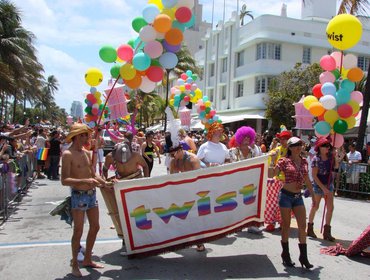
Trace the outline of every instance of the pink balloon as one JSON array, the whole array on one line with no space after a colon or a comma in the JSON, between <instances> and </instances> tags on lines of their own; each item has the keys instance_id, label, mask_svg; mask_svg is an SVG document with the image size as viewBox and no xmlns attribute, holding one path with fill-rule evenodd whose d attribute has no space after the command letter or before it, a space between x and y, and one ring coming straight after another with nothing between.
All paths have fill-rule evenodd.
<instances>
[{"instance_id":1,"label":"pink balloon","mask_svg":"<svg viewBox=\"0 0 370 280\"><path fill-rule=\"evenodd\" d=\"M340 68L342 60L342 53L340 52L332 52L330 56L334 58L336 62L336 68Z\"/></svg>"},{"instance_id":2,"label":"pink balloon","mask_svg":"<svg viewBox=\"0 0 370 280\"><path fill-rule=\"evenodd\" d=\"M327 71L322 73L321 73L319 77L320 83L323 84L327 82L334 83L335 81L335 77L331 72Z\"/></svg>"},{"instance_id":3,"label":"pink balloon","mask_svg":"<svg viewBox=\"0 0 370 280\"><path fill-rule=\"evenodd\" d=\"M131 46L127 44L122 44L124 45L119 46L117 50L117 54L120 59L124 61L128 61L132 60L134 52L132 47Z\"/></svg>"},{"instance_id":4,"label":"pink balloon","mask_svg":"<svg viewBox=\"0 0 370 280\"><path fill-rule=\"evenodd\" d=\"M181 75L181 79L185 81L186 81L188 77L186 73L182 73Z\"/></svg>"},{"instance_id":5,"label":"pink balloon","mask_svg":"<svg viewBox=\"0 0 370 280\"><path fill-rule=\"evenodd\" d=\"M344 138L342 134L335 133L337 134L334 135L333 142L333 146L337 148L341 147L342 146L344 142Z\"/></svg>"},{"instance_id":6,"label":"pink balloon","mask_svg":"<svg viewBox=\"0 0 370 280\"><path fill-rule=\"evenodd\" d=\"M351 91L351 100L353 100L359 104L360 105L362 104L363 100L363 94L361 92L357 91L353 91L352 93Z\"/></svg>"},{"instance_id":7,"label":"pink balloon","mask_svg":"<svg viewBox=\"0 0 370 280\"><path fill-rule=\"evenodd\" d=\"M315 134L318 138L322 137L326 138L329 134L329 133L325 135L319 134L315 129Z\"/></svg>"},{"instance_id":8,"label":"pink balloon","mask_svg":"<svg viewBox=\"0 0 370 280\"><path fill-rule=\"evenodd\" d=\"M336 69L336 62L335 60L332 56L328 55L324 55L320 60L320 66L321 66L323 70L330 71L332 71Z\"/></svg>"},{"instance_id":9,"label":"pink balloon","mask_svg":"<svg viewBox=\"0 0 370 280\"><path fill-rule=\"evenodd\" d=\"M190 97L189 96L185 96L184 99L185 102L189 102L190 101Z\"/></svg>"},{"instance_id":10,"label":"pink balloon","mask_svg":"<svg viewBox=\"0 0 370 280\"><path fill-rule=\"evenodd\" d=\"M151 66L147 69L146 74L149 80L151 80L153 82L158 82L162 81L163 77L163 68L162 68L158 66Z\"/></svg>"},{"instance_id":11,"label":"pink balloon","mask_svg":"<svg viewBox=\"0 0 370 280\"><path fill-rule=\"evenodd\" d=\"M190 90L191 88L191 84L185 84L185 88L186 90Z\"/></svg>"},{"instance_id":12,"label":"pink balloon","mask_svg":"<svg viewBox=\"0 0 370 280\"><path fill-rule=\"evenodd\" d=\"M162 55L163 51L163 47L161 43L157 41L151 41L146 44L144 48L144 52L151 58L157 58Z\"/></svg>"},{"instance_id":13,"label":"pink balloon","mask_svg":"<svg viewBox=\"0 0 370 280\"><path fill-rule=\"evenodd\" d=\"M340 117L346 119L344 118L349 118L351 115L352 117L353 111L352 107L348 104L342 104L344 105L340 105L337 109L338 114Z\"/></svg>"}]
</instances>

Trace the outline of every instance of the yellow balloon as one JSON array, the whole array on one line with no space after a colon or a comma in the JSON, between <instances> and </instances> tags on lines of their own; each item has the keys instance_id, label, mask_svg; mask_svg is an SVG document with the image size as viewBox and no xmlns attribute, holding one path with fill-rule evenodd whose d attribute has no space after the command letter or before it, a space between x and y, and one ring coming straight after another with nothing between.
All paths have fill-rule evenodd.
<instances>
[{"instance_id":1,"label":"yellow balloon","mask_svg":"<svg viewBox=\"0 0 370 280\"><path fill-rule=\"evenodd\" d=\"M359 104L355 101L353 100L351 100L347 103L352 107L353 111L353 114L357 114L359 112L360 108Z\"/></svg>"},{"instance_id":2,"label":"yellow balloon","mask_svg":"<svg viewBox=\"0 0 370 280\"><path fill-rule=\"evenodd\" d=\"M101 71L97 68L90 68L86 71L85 76L85 80L88 85L94 87L94 86L98 86L103 80L103 75Z\"/></svg>"},{"instance_id":3,"label":"yellow balloon","mask_svg":"<svg viewBox=\"0 0 370 280\"><path fill-rule=\"evenodd\" d=\"M332 46L340 50L345 50L350 48L356 45L360 41L362 34L362 25L360 21L355 16L348 14L341 14L336 16L331 20L329 22L326 29L326 33L328 41Z\"/></svg>"},{"instance_id":4,"label":"yellow balloon","mask_svg":"<svg viewBox=\"0 0 370 280\"><path fill-rule=\"evenodd\" d=\"M342 67L341 73L342 79L347 79L347 75L350 69L345 69L347 68Z\"/></svg>"},{"instance_id":5,"label":"yellow balloon","mask_svg":"<svg viewBox=\"0 0 370 280\"><path fill-rule=\"evenodd\" d=\"M163 5L161 0L148 0L148 4L153 4L155 5L159 8L160 12L163 8Z\"/></svg>"},{"instance_id":6,"label":"yellow balloon","mask_svg":"<svg viewBox=\"0 0 370 280\"><path fill-rule=\"evenodd\" d=\"M184 85L180 85L182 86L179 86L179 90L182 92L186 91L185 90L185 86Z\"/></svg>"},{"instance_id":7,"label":"yellow balloon","mask_svg":"<svg viewBox=\"0 0 370 280\"><path fill-rule=\"evenodd\" d=\"M174 99L170 99L169 102L169 104L173 106L174 104Z\"/></svg>"},{"instance_id":8,"label":"yellow balloon","mask_svg":"<svg viewBox=\"0 0 370 280\"><path fill-rule=\"evenodd\" d=\"M356 123L356 121L355 117L351 116L351 117L344 119L347 123L348 127L348 129L350 129L354 127Z\"/></svg>"},{"instance_id":9,"label":"yellow balloon","mask_svg":"<svg viewBox=\"0 0 370 280\"><path fill-rule=\"evenodd\" d=\"M197 98L198 99L202 98L202 92L198 87L195 91L195 95Z\"/></svg>"},{"instance_id":10,"label":"yellow balloon","mask_svg":"<svg viewBox=\"0 0 370 280\"><path fill-rule=\"evenodd\" d=\"M308 110L311 104L315 102L318 102L318 100L315 96L311 95L307 96L306 96L303 101L303 103L304 107Z\"/></svg>"},{"instance_id":11,"label":"yellow balloon","mask_svg":"<svg viewBox=\"0 0 370 280\"><path fill-rule=\"evenodd\" d=\"M204 103L206 107L211 107L212 104L211 101L207 101Z\"/></svg>"},{"instance_id":12,"label":"yellow balloon","mask_svg":"<svg viewBox=\"0 0 370 280\"><path fill-rule=\"evenodd\" d=\"M126 63L122 65L120 69L120 75L123 79L128 80L132 80L136 75L136 70L133 65L129 63Z\"/></svg>"},{"instance_id":13,"label":"yellow balloon","mask_svg":"<svg viewBox=\"0 0 370 280\"><path fill-rule=\"evenodd\" d=\"M176 8L164 8L162 11L162 13L168 15L173 21L175 18L175 16Z\"/></svg>"},{"instance_id":14,"label":"yellow balloon","mask_svg":"<svg viewBox=\"0 0 370 280\"><path fill-rule=\"evenodd\" d=\"M116 62L121 63L125 62L122 60L117 56Z\"/></svg>"},{"instance_id":15,"label":"yellow balloon","mask_svg":"<svg viewBox=\"0 0 370 280\"><path fill-rule=\"evenodd\" d=\"M324 120L330 124L332 126L333 126L335 122L339 119L339 116L336 110L329 110L325 112L324 116Z\"/></svg>"}]
</instances>

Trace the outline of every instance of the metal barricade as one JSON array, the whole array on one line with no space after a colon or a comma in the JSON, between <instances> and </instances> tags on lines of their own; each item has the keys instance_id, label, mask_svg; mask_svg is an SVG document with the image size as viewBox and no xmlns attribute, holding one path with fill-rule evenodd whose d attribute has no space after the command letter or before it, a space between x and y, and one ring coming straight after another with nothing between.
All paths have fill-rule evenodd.
<instances>
[{"instance_id":1,"label":"metal barricade","mask_svg":"<svg viewBox=\"0 0 370 280\"><path fill-rule=\"evenodd\" d=\"M26 193L31 184L35 178L36 162L36 153L27 153L18 159L10 160L0 163L0 217L3 221L1 223L5 222L8 218L10 214L10 208L17 204L21 199L22 195Z\"/></svg>"},{"instance_id":2,"label":"metal barricade","mask_svg":"<svg viewBox=\"0 0 370 280\"><path fill-rule=\"evenodd\" d=\"M347 162L342 162L340 170L340 179L338 191L346 193L351 193L355 194L368 195L370 198L370 166L365 163L356 163L350 164ZM358 190L355 190L350 183L351 177L356 177L358 174Z\"/></svg>"}]
</instances>

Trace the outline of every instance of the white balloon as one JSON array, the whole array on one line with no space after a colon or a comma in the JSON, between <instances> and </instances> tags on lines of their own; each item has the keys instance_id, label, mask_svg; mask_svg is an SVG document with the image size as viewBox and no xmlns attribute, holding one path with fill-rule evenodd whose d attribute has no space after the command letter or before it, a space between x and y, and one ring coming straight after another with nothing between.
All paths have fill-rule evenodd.
<instances>
[{"instance_id":1,"label":"white balloon","mask_svg":"<svg viewBox=\"0 0 370 280\"><path fill-rule=\"evenodd\" d=\"M177 4L178 7L189 7L187 8L192 9L194 6L194 0L179 0Z\"/></svg>"},{"instance_id":2,"label":"white balloon","mask_svg":"<svg viewBox=\"0 0 370 280\"><path fill-rule=\"evenodd\" d=\"M155 89L156 85L156 83L151 81L148 77L144 76L143 78L142 76L142 82L139 88L140 88L140 90L146 93L150 93L151 92Z\"/></svg>"},{"instance_id":3,"label":"white balloon","mask_svg":"<svg viewBox=\"0 0 370 280\"><path fill-rule=\"evenodd\" d=\"M157 33L153 26L148 25L146 26L144 26L140 31L139 35L140 39L144 42L150 42L155 40L157 35Z\"/></svg>"},{"instance_id":4,"label":"white balloon","mask_svg":"<svg viewBox=\"0 0 370 280\"><path fill-rule=\"evenodd\" d=\"M338 52L335 52L331 53L331 56L335 59L336 63L336 67L339 68L341 64L342 54L343 53L336 51Z\"/></svg>"},{"instance_id":5,"label":"white balloon","mask_svg":"<svg viewBox=\"0 0 370 280\"><path fill-rule=\"evenodd\" d=\"M325 109L330 110L335 108L337 104L336 99L333 95L326 95L322 97L321 97L319 101L323 106Z\"/></svg>"},{"instance_id":6,"label":"white balloon","mask_svg":"<svg viewBox=\"0 0 370 280\"><path fill-rule=\"evenodd\" d=\"M355 55L351 54L348 54L344 56L343 63L344 68L349 69L357 67L357 57Z\"/></svg>"}]
</instances>

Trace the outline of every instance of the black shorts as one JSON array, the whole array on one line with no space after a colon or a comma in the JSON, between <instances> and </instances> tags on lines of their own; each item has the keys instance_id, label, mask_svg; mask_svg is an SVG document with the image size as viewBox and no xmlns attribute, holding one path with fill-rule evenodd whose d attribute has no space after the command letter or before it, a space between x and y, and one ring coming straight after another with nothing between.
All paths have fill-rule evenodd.
<instances>
[{"instance_id":1,"label":"black shorts","mask_svg":"<svg viewBox=\"0 0 370 280\"><path fill-rule=\"evenodd\" d=\"M45 161L43 160L37 160L37 165L42 166L44 166L45 165Z\"/></svg>"}]
</instances>

